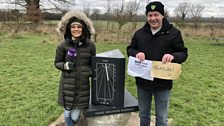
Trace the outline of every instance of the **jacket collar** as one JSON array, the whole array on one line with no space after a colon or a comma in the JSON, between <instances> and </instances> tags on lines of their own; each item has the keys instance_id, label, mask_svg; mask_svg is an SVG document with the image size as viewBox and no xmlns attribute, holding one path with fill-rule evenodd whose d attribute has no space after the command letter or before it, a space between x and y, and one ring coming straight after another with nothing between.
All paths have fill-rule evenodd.
<instances>
[{"instance_id":1,"label":"jacket collar","mask_svg":"<svg viewBox=\"0 0 224 126\"><path fill-rule=\"evenodd\" d=\"M82 41L78 40L74 40L70 39L67 38L65 41L65 42L70 44L76 47L79 47L84 45L88 43L88 39L86 39Z\"/></svg>"}]
</instances>

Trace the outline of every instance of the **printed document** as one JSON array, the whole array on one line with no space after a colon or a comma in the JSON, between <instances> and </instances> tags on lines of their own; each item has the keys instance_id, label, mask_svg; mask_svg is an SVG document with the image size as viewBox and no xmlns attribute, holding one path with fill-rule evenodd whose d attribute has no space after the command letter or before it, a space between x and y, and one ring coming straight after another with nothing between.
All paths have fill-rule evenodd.
<instances>
[{"instance_id":1,"label":"printed document","mask_svg":"<svg viewBox=\"0 0 224 126\"><path fill-rule=\"evenodd\" d=\"M153 77L151 75L152 61L148 60L145 60L141 62L139 59L131 56L129 56L128 65L128 70L127 70L129 75L134 77L138 77L149 80L153 80Z\"/></svg>"}]
</instances>

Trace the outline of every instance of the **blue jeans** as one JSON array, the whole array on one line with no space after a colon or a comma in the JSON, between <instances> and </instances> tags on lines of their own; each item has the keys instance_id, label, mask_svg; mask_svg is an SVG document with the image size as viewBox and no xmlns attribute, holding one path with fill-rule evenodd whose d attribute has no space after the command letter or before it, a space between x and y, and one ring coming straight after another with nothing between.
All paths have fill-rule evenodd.
<instances>
[{"instance_id":1,"label":"blue jeans","mask_svg":"<svg viewBox=\"0 0 224 126\"><path fill-rule=\"evenodd\" d=\"M152 96L154 95L155 106L156 116L156 126L167 126L168 122L167 115L168 117L168 111L170 95L170 90L154 91L149 91L145 90L139 86L137 86L138 102L139 108L140 126L150 126L150 114L151 108Z\"/></svg>"},{"instance_id":2,"label":"blue jeans","mask_svg":"<svg viewBox=\"0 0 224 126\"><path fill-rule=\"evenodd\" d=\"M64 117L66 125L67 126L73 126L73 122L77 122L79 119L81 110L79 109L72 109L71 111L65 110L64 111Z\"/></svg>"}]
</instances>

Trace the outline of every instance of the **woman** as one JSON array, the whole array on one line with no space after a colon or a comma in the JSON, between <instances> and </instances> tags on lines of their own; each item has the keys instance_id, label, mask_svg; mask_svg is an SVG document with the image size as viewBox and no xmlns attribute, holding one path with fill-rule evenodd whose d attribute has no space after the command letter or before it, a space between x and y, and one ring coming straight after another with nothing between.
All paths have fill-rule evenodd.
<instances>
[{"instance_id":1,"label":"woman","mask_svg":"<svg viewBox=\"0 0 224 126\"><path fill-rule=\"evenodd\" d=\"M92 74L91 67L91 57L95 55L96 51L94 43L90 40L90 36L95 33L95 31L92 22L84 13L75 11L70 11L65 14L62 18L58 25L57 31L64 35L64 41L59 44L56 50L56 54L54 64L57 69L61 70L61 75L59 87L58 100L59 105L64 106L64 112L65 122L67 126L71 126L79 122L80 116L82 110L88 107L89 103L90 85L89 78Z\"/></svg>"}]
</instances>

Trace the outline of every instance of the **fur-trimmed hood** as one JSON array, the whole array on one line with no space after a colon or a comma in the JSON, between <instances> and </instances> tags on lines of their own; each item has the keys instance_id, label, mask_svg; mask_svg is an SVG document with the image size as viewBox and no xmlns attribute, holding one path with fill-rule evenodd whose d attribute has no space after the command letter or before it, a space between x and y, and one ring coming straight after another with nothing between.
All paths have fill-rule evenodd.
<instances>
[{"instance_id":1,"label":"fur-trimmed hood","mask_svg":"<svg viewBox=\"0 0 224 126\"><path fill-rule=\"evenodd\" d=\"M56 29L59 34L63 34L64 35L66 31L66 27L69 21L69 19L73 18L71 17L76 17L78 19L83 21L87 26L88 30L89 30L91 35L94 35L95 34L95 30L93 24L93 23L83 12L77 11L70 11L68 12L63 16L61 20L58 24L58 27Z\"/></svg>"}]
</instances>

